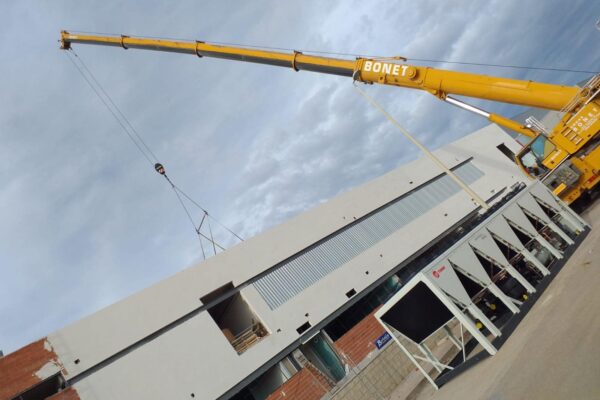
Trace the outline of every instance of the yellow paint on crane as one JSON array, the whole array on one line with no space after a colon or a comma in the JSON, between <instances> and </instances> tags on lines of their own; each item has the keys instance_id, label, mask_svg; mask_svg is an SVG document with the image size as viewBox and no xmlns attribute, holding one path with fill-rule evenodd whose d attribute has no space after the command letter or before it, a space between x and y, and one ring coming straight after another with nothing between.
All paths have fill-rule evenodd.
<instances>
[{"instance_id":1,"label":"yellow paint on crane","mask_svg":"<svg viewBox=\"0 0 600 400\"><path fill-rule=\"evenodd\" d=\"M297 51L285 52L246 47L212 44L199 41L181 41L141 37L77 34L61 31L61 47L69 50L74 43L90 44L191 54L198 56L257 63L290 68L296 71L303 70L345 76L367 84L379 84L423 90L445 100L451 94L559 111L563 112L562 119L549 134L502 116L470 108L468 109L486 117L493 122L532 138L531 142L520 151L515 161L524 172L534 178L541 179L567 203L571 203L599 182L598 175L600 168L600 146L597 140L600 129L600 75L595 76L583 88L438 69L406 64L403 57L377 59L360 57L354 60L308 55ZM539 146L554 150L540 153Z\"/></svg>"}]
</instances>

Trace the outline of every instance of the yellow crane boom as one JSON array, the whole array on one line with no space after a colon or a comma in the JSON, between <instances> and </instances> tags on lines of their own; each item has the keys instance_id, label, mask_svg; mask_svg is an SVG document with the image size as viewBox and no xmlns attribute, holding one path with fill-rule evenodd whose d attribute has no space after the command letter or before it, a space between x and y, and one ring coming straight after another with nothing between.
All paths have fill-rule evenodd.
<instances>
[{"instance_id":1,"label":"yellow crane boom","mask_svg":"<svg viewBox=\"0 0 600 400\"><path fill-rule=\"evenodd\" d=\"M100 45L190 54L197 56L258 63L301 70L345 76L367 84L381 84L423 90L449 103L485 117L491 121L534 139L514 158L518 165L529 175L541 179L569 204L600 182L600 76L596 76L582 88L438 69L407 64L403 57L381 58L359 57L353 60L304 54L296 51L285 52L206 43L199 41L184 41L137 37L62 32L60 41L62 49L68 49L75 43ZM536 121L525 126L518 122L496 114L489 113L450 96L457 95L564 112L561 121L549 132Z\"/></svg>"},{"instance_id":2,"label":"yellow crane boom","mask_svg":"<svg viewBox=\"0 0 600 400\"><path fill-rule=\"evenodd\" d=\"M137 37L82 34L73 34L62 30L61 35L61 44L63 49L68 49L74 43L92 44L122 47L126 49L143 49L190 54L198 56L258 63L307 71L318 72L350 77L365 83L375 83L424 90L444 100L450 95L458 95L496 101L554 110L560 110L577 95L578 88L573 87L444 70L397 63L401 58L387 60L362 58L351 60L303 54L299 52L280 52L241 47L217 45L198 41L182 41ZM479 110L490 120L531 137L535 134L520 124L504 117Z\"/></svg>"}]
</instances>

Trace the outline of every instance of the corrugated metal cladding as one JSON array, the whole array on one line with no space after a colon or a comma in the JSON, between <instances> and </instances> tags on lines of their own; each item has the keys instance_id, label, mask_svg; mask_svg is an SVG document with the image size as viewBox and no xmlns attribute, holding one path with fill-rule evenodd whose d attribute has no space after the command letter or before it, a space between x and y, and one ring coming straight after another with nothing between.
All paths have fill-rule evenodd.
<instances>
[{"instance_id":1,"label":"corrugated metal cladding","mask_svg":"<svg viewBox=\"0 0 600 400\"><path fill-rule=\"evenodd\" d=\"M361 219L354 224L339 231L317 245L300 253L292 259L282 264L274 270L253 283L254 286L272 310L276 308L369 248L460 191L459 187L449 176L444 175L426 183L410 193L397 199L370 215ZM470 185L485 174L468 161L453 171L464 181Z\"/></svg>"}]
</instances>

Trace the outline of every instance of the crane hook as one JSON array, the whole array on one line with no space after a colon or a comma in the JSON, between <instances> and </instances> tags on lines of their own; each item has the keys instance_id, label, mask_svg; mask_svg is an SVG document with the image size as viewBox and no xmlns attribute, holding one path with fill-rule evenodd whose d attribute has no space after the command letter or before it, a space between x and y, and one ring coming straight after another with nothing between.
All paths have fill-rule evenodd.
<instances>
[{"instance_id":1,"label":"crane hook","mask_svg":"<svg viewBox=\"0 0 600 400\"><path fill-rule=\"evenodd\" d=\"M163 165L159 163L156 163L154 166L155 170L161 175L165 175L165 169Z\"/></svg>"}]
</instances>

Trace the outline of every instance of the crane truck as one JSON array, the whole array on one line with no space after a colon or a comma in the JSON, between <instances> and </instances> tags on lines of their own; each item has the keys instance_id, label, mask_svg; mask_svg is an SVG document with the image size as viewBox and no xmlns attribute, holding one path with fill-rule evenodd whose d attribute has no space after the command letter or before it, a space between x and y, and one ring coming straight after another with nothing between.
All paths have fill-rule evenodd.
<instances>
[{"instance_id":1,"label":"crane truck","mask_svg":"<svg viewBox=\"0 0 600 400\"><path fill-rule=\"evenodd\" d=\"M201 58L206 57L249 62L343 76L367 84L382 84L426 91L444 101L484 117L492 122L526 136L531 139L515 157L515 161L522 170L533 179L540 179L557 195L569 205L594 188L600 180L600 74L594 76L582 87L552 84L439 69L408 64L403 57L379 58L358 57L354 60L305 54L297 51L285 52L207 43L199 41L184 41L139 37L72 33L62 30L60 41L62 49L69 50L73 44L91 44L120 47L124 49L141 49L190 54ZM523 123L486 111L451 96L456 95L558 111L562 114L560 120L550 131L534 118Z\"/></svg>"}]
</instances>

